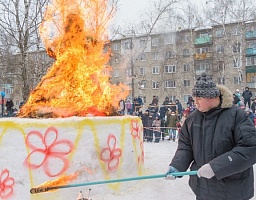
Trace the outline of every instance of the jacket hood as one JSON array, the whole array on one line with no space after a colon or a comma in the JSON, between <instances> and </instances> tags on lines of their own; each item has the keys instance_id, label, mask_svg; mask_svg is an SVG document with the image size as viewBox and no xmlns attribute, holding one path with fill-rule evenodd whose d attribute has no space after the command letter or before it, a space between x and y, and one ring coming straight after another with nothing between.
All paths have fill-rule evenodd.
<instances>
[{"instance_id":1,"label":"jacket hood","mask_svg":"<svg viewBox=\"0 0 256 200\"><path fill-rule=\"evenodd\" d=\"M233 95L231 91L226 87L222 85L217 85L218 89L220 90L221 96L221 100L222 102L220 107L223 108L229 108L233 106Z\"/></svg>"}]
</instances>

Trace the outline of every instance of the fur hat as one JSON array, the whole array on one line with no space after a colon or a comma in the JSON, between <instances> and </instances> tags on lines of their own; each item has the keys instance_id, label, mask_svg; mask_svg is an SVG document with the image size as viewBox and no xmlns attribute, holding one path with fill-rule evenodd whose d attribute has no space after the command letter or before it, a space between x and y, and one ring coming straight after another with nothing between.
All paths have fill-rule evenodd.
<instances>
[{"instance_id":1,"label":"fur hat","mask_svg":"<svg viewBox=\"0 0 256 200\"><path fill-rule=\"evenodd\" d=\"M195 97L210 98L214 98L220 96L220 91L216 86L216 85L213 81L211 77L206 75L206 73L202 73L197 79L196 83L194 87L194 89L192 89L192 95Z\"/></svg>"}]
</instances>

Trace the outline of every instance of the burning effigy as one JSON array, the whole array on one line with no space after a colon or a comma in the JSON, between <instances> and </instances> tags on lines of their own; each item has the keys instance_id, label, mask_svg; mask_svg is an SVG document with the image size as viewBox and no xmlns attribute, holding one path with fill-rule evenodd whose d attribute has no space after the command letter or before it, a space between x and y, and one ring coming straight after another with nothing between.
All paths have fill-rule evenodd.
<instances>
[{"instance_id":1,"label":"burning effigy","mask_svg":"<svg viewBox=\"0 0 256 200\"><path fill-rule=\"evenodd\" d=\"M129 88L123 84L113 85L109 83L109 77L107 73L111 68L108 64L110 52L103 49L107 42L105 38L107 37L106 26L112 14L106 13L108 0L90 0L92 1L78 0L60 1L54 0L46 11L44 20L41 25L40 30L40 34L48 54L56 60L56 61L34 90L31 93L26 103L20 110L19 117L29 117L34 118L43 117L47 118L77 116L85 116L89 114L96 116L109 116L114 114L120 99L126 97L129 92Z\"/></svg>"},{"instance_id":2,"label":"burning effigy","mask_svg":"<svg viewBox=\"0 0 256 200\"><path fill-rule=\"evenodd\" d=\"M18 118L0 118L0 157L1 161L0 172L0 199L56 199L66 200L75 199L81 188L60 189L72 184L78 186L83 182L91 182L101 180L109 180L141 175L144 161L143 132L141 120L134 116L115 116L119 100L127 96L129 88L123 84L115 85L110 84L109 77L103 72L112 68L108 66L109 52L104 50L106 43L106 25L111 16L108 12L108 0L69 0L65 1L53 0L46 10L44 20L40 28L41 37L49 56L55 59L54 63L31 94L19 113ZM107 192L116 191L124 187L121 182L117 182L98 187L96 192L103 195ZM45 188L53 188L47 192Z\"/></svg>"}]
</instances>

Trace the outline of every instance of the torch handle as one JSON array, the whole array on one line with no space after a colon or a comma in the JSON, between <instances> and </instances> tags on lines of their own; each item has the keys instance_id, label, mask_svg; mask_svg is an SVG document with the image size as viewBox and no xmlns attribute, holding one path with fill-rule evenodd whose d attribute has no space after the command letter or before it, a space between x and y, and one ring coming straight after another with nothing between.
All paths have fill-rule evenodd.
<instances>
[{"instance_id":1,"label":"torch handle","mask_svg":"<svg viewBox=\"0 0 256 200\"><path fill-rule=\"evenodd\" d=\"M166 174L158 174L156 175L141 176L126 178L118 179L106 180L91 182L80 183L76 184L72 184L56 186L50 186L46 187L42 186L43 187L32 188L30 191L31 194L33 194L45 192L52 190L67 188L85 186L91 185L106 184L118 182L122 182L139 180L150 179L158 178L162 178L166 176ZM192 175L196 175L197 173L197 171L188 171L186 172L180 172L170 173L169 175L177 176Z\"/></svg>"}]
</instances>

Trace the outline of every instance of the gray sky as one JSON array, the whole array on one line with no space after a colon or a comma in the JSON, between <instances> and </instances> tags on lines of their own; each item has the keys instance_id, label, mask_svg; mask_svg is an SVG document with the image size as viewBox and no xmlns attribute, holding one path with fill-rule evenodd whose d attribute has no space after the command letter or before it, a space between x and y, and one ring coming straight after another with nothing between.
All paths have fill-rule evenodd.
<instances>
[{"instance_id":1,"label":"gray sky","mask_svg":"<svg viewBox=\"0 0 256 200\"><path fill-rule=\"evenodd\" d=\"M142 12L147 10L152 2L159 1L157 0L119 0L119 5L118 10L113 20L113 23L123 26L125 24L130 24L138 22L140 19L140 15ZM190 0L193 2L198 4L199 7L202 3L205 7L205 4L206 0Z\"/></svg>"}]
</instances>

